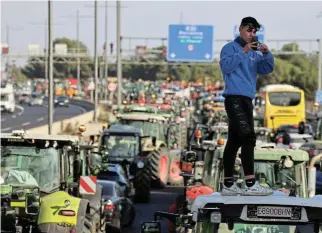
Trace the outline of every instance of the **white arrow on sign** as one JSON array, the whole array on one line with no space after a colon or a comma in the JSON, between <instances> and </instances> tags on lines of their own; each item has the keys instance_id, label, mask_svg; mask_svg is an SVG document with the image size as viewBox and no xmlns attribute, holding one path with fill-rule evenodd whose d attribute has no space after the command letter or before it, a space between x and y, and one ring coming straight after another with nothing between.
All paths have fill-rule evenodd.
<instances>
[{"instance_id":1,"label":"white arrow on sign","mask_svg":"<svg viewBox=\"0 0 322 233\"><path fill-rule=\"evenodd\" d=\"M209 59L210 58L210 54L208 53L206 53L205 56L206 59Z\"/></svg>"},{"instance_id":2,"label":"white arrow on sign","mask_svg":"<svg viewBox=\"0 0 322 233\"><path fill-rule=\"evenodd\" d=\"M171 58L175 58L176 56L176 54L175 53L171 53L170 56Z\"/></svg>"}]
</instances>

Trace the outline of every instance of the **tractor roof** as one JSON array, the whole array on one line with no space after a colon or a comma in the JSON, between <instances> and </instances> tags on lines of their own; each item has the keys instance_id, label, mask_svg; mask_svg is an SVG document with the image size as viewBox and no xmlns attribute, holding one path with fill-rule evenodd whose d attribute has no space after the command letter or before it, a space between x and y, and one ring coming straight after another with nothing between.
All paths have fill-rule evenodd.
<instances>
[{"instance_id":1,"label":"tractor roof","mask_svg":"<svg viewBox=\"0 0 322 233\"><path fill-rule=\"evenodd\" d=\"M79 140L78 136L60 135L49 135L29 134L19 130L19 133L18 131L14 131L11 133L2 133L1 136L1 141L2 145L27 145L25 146L41 145L45 146L47 143L45 142L49 142L49 144L54 144L54 142L58 143L58 145L75 145L79 144L80 140Z\"/></svg>"},{"instance_id":2,"label":"tractor roof","mask_svg":"<svg viewBox=\"0 0 322 233\"><path fill-rule=\"evenodd\" d=\"M154 114L140 113L129 113L127 114L118 114L117 117L126 120L135 120L146 121L153 120L162 121L166 121L166 118L162 116Z\"/></svg>"},{"instance_id":3,"label":"tractor roof","mask_svg":"<svg viewBox=\"0 0 322 233\"><path fill-rule=\"evenodd\" d=\"M106 132L111 133L118 133L135 134L141 134L140 130L134 127L126 125L116 124L114 124L110 126L110 128L105 130L104 133Z\"/></svg>"},{"instance_id":4,"label":"tractor roof","mask_svg":"<svg viewBox=\"0 0 322 233\"><path fill-rule=\"evenodd\" d=\"M256 160L258 160L277 161L281 159L281 156L291 156L293 160L298 162L305 161L309 161L309 156L307 152L302 150L296 149L297 150L293 149L271 148L261 148L255 147L254 151L255 159ZM223 156L224 148L220 149L217 149L215 152L218 158L223 158ZM238 155L240 152L239 150Z\"/></svg>"},{"instance_id":5,"label":"tractor roof","mask_svg":"<svg viewBox=\"0 0 322 233\"><path fill-rule=\"evenodd\" d=\"M13 139L18 138L22 138L32 140L32 139L36 140L40 140L65 141L78 142L79 140L78 136L64 135L54 135L36 134L27 134L29 133L21 134L16 133L12 132L14 133L2 133L0 137L2 138L0 139L7 139L11 138Z\"/></svg>"}]
</instances>

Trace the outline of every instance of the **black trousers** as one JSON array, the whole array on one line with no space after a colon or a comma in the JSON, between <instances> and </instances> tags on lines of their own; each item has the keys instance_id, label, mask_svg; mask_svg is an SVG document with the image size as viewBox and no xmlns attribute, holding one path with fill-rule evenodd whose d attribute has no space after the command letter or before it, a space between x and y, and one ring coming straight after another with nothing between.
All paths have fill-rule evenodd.
<instances>
[{"instance_id":1,"label":"black trousers","mask_svg":"<svg viewBox=\"0 0 322 233\"><path fill-rule=\"evenodd\" d=\"M225 97L225 107L229 121L228 134L228 139L225 148L223 157L224 171L224 175L226 178L233 177L234 166L237 153L241 146L241 153L240 157L242 161L242 164L245 176L254 175L254 148L256 144L256 137L254 129L253 108L252 99L248 97L236 95L230 95Z\"/></svg>"}]
</instances>

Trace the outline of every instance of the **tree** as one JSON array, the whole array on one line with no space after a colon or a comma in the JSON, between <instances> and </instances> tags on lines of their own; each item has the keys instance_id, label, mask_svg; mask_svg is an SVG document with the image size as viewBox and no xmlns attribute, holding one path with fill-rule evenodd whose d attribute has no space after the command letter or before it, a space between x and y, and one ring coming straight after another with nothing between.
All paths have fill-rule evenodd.
<instances>
[{"instance_id":1,"label":"tree","mask_svg":"<svg viewBox=\"0 0 322 233\"><path fill-rule=\"evenodd\" d=\"M318 70L318 56L316 55L302 53L300 54L291 54L275 55L275 68L273 73L268 76L260 76L258 82L258 88L262 87L261 86L273 83L281 83L290 84L298 87L304 90L306 94L306 98L313 101L317 84ZM297 52L301 51L298 44L294 43L290 43L283 46L281 51L288 52Z\"/></svg>"},{"instance_id":2,"label":"tree","mask_svg":"<svg viewBox=\"0 0 322 233\"><path fill-rule=\"evenodd\" d=\"M77 63L53 63L53 74L54 78L58 78L61 79L71 77L77 77ZM30 58L26 66L22 71L27 77L32 78L36 77L39 78L45 78L45 62L44 64L45 59L42 59L42 62L34 62L37 61L33 58ZM86 78L93 76L93 62L89 56L81 60L86 61L87 64L81 63L81 79ZM54 48L56 44L66 44L68 51L76 52L77 45L77 41L66 38L58 38L53 41ZM83 53L88 53L88 48L81 42L79 42L79 51Z\"/></svg>"}]
</instances>

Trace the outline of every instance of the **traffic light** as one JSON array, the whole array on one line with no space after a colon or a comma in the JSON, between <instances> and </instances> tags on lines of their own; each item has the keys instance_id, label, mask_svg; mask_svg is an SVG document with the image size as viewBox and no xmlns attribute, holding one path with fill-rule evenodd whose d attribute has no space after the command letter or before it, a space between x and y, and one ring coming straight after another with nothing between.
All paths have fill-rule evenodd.
<instances>
[{"instance_id":1,"label":"traffic light","mask_svg":"<svg viewBox=\"0 0 322 233\"><path fill-rule=\"evenodd\" d=\"M112 55L113 53L113 51L114 45L112 41L110 44L110 51Z\"/></svg>"}]
</instances>

